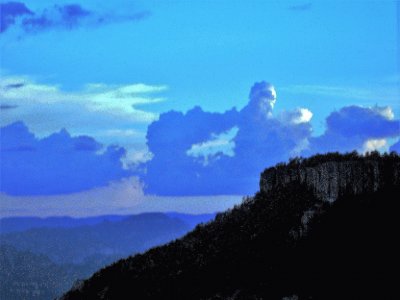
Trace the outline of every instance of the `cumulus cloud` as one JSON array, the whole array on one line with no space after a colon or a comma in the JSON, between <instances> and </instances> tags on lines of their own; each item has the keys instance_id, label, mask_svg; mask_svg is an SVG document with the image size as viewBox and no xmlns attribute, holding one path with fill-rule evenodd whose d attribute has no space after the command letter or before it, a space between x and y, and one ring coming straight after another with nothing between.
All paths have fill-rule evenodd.
<instances>
[{"instance_id":1,"label":"cumulus cloud","mask_svg":"<svg viewBox=\"0 0 400 300\"><path fill-rule=\"evenodd\" d=\"M248 104L240 110L233 108L222 113L210 113L197 106L186 112L171 111L163 113L148 126L146 137L130 123L120 123L125 118L135 119L136 108L131 105L142 105L162 101L150 94L164 91L166 87L140 84L117 86L98 84L87 85L81 92L62 92L59 87L39 84L23 78L6 78L0 83L1 99L12 105L19 103L18 111L26 112L26 107L52 107L43 119L49 118L59 109L57 116L69 115L67 126L81 125L89 120L93 127L99 128L98 136L119 138L123 141L133 141L138 137L147 140L147 149L129 153L123 148L114 147L104 148L99 142L88 136L73 137L64 130L44 138L34 137L22 123L11 124L1 129L2 177L2 191L11 194L54 194L74 192L105 185L109 182L130 176L134 171L128 171L129 159L139 162L134 174L139 176L147 194L168 196L250 194L256 192L260 172L265 168L294 156L304 156L331 151L360 151L385 150L390 147L389 141L400 136L400 121L396 119L390 107L371 107L349 106L333 112L327 117L325 131L320 136L312 136L312 112L305 108L299 108L275 115L273 109L277 98L275 88L267 82L254 83L249 94ZM11 116L14 110L5 110L1 122ZM399 141L389 149L399 151ZM32 123L39 122L42 118L36 114ZM91 118L79 119L86 111ZM25 118L29 120L29 114L24 113Z\"/></svg>"},{"instance_id":2,"label":"cumulus cloud","mask_svg":"<svg viewBox=\"0 0 400 300\"><path fill-rule=\"evenodd\" d=\"M327 119L327 128L331 131L348 137L352 137L356 136L377 138L395 136L399 134L399 120L393 120L392 113L388 115L386 112L391 110L386 107L377 107L367 108L356 106L348 106L350 107L345 107L338 111L330 114Z\"/></svg>"},{"instance_id":3,"label":"cumulus cloud","mask_svg":"<svg viewBox=\"0 0 400 300\"><path fill-rule=\"evenodd\" d=\"M276 102L276 97L277 97L275 89L271 84L264 82L258 82L253 85L250 91L249 98L249 102L247 106L243 110L242 114L245 114L251 116L260 120L265 119L265 117L272 117L272 111Z\"/></svg>"},{"instance_id":4,"label":"cumulus cloud","mask_svg":"<svg viewBox=\"0 0 400 300\"><path fill-rule=\"evenodd\" d=\"M132 175L130 171L123 168L121 160L126 154L125 149L115 146L104 147L90 136L82 136L72 137L65 129L41 139L34 136L22 122L17 122L1 128L0 127L1 179L0 191L12 195L45 195L71 193L106 185L111 181L117 180Z\"/></svg>"},{"instance_id":5,"label":"cumulus cloud","mask_svg":"<svg viewBox=\"0 0 400 300\"><path fill-rule=\"evenodd\" d=\"M232 139L236 136L238 129L237 127L234 127L229 130L220 134L212 134L211 138L208 141L192 145L192 146L186 153L191 156L204 159L204 164L208 164L208 158L214 155L219 153L223 153L229 156L234 156L234 149L235 145Z\"/></svg>"},{"instance_id":6,"label":"cumulus cloud","mask_svg":"<svg viewBox=\"0 0 400 300\"><path fill-rule=\"evenodd\" d=\"M364 141L363 148L364 152L378 151L387 146L387 143L386 139L370 139L365 142Z\"/></svg>"},{"instance_id":7,"label":"cumulus cloud","mask_svg":"<svg viewBox=\"0 0 400 300\"><path fill-rule=\"evenodd\" d=\"M361 151L376 150L386 145L386 139L395 137L400 135L400 121L394 119L394 115L390 108L386 107L374 107L368 108L356 106L349 106L341 109L330 114L326 120L326 129L323 135L310 138L310 146L306 153L310 154L318 152L337 151L350 151L357 150Z\"/></svg>"},{"instance_id":8,"label":"cumulus cloud","mask_svg":"<svg viewBox=\"0 0 400 300\"><path fill-rule=\"evenodd\" d=\"M235 108L222 114L205 112L200 107L196 107L184 114L180 112L172 111L161 114L159 120L149 125L147 133L147 145L153 157L146 165L147 172L144 176L144 182L149 187L148 192L170 195L191 195L200 193L197 182L205 180L202 173L204 172L203 161L187 154L193 145L206 142L214 136L227 131L236 125L240 115ZM225 156L219 153L213 156L213 160Z\"/></svg>"},{"instance_id":9,"label":"cumulus cloud","mask_svg":"<svg viewBox=\"0 0 400 300\"><path fill-rule=\"evenodd\" d=\"M149 11L141 11L130 13L118 14L104 13L85 8L78 4L54 5L41 11L33 11L27 7L23 2L9 2L1 4L1 34L13 26L20 28L24 33L35 33L51 29L58 29L71 30L80 27L95 27L110 23L141 20L149 16Z\"/></svg>"},{"instance_id":10,"label":"cumulus cloud","mask_svg":"<svg viewBox=\"0 0 400 300\"><path fill-rule=\"evenodd\" d=\"M281 114L280 118L283 122L288 123L297 124L310 122L311 118L312 120L313 113L309 110L305 108L298 108L292 111L285 111Z\"/></svg>"},{"instance_id":11,"label":"cumulus cloud","mask_svg":"<svg viewBox=\"0 0 400 300\"><path fill-rule=\"evenodd\" d=\"M276 99L276 93L274 87L266 82L259 82L254 84L249 95L249 103L240 112L234 108L223 113L214 113L204 112L201 108L197 107L185 114L178 112L168 112L161 115L158 121L153 122L148 128L147 145L154 158L146 164L147 172L143 177L148 192L165 195L239 194L252 193L257 187L258 176L263 167L273 163L287 158L288 153L301 146L303 140L309 136L311 128L309 122L311 116L303 116L304 111L298 110L286 121L273 117L272 112Z\"/></svg>"},{"instance_id":12,"label":"cumulus cloud","mask_svg":"<svg viewBox=\"0 0 400 300\"><path fill-rule=\"evenodd\" d=\"M158 113L151 112L151 105L162 102L166 99L162 94L169 88L164 85L149 85L141 83L135 83L122 85L104 84L99 83L86 85L80 89L72 91L64 91L59 85L38 83L30 77L18 76L1 76L0 81L0 103L1 111L0 126L4 126L23 119L24 123L39 136L45 136L62 128L66 128L74 135L88 134L105 144L119 144L128 150L127 160L139 158L137 151L143 154L145 150L145 138L147 125L158 118Z\"/></svg>"},{"instance_id":13,"label":"cumulus cloud","mask_svg":"<svg viewBox=\"0 0 400 300\"><path fill-rule=\"evenodd\" d=\"M400 121L395 119L390 107L373 107L369 108L354 106L345 107L338 111L333 112L327 117L325 132L319 136L312 136L311 118L313 113L305 108L299 108L274 116L273 109L276 99L276 92L273 86L266 82L259 82L254 84L250 91L248 104L240 111L235 108L223 113L208 113L197 107L185 113L173 111L161 114L160 118L148 127L147 144L153 158L145 164L146 172L142 177L147 192L164 195L204 195L227 194L250 194L256 191L260 172L266 167L299 155L305 156L332 151L350 151L357 150L361 152L384 149L388 146L387 139L399 136Z\"/></svg>"}]
</instances>

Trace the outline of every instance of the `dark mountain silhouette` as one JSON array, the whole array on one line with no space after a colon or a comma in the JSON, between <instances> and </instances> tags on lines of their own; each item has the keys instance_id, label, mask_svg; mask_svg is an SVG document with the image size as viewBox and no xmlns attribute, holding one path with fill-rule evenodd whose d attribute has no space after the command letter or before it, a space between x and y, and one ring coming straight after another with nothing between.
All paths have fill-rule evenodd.
<instances>
[{"instance_id":1,"label":"dark mountain silhouette","mask_svg":"<svg viewBox=\"0 0 400 300\"><path fill-rule=\"evenodd\" d=\"M306 159L293 159L287 164L281 164L267 170L261 175L260 190L254 197L245 199L241 205L217 215L214 221L197 227L183 238L141 254L121 260L99 271L64 295L62 299L269 299L395 299L398 295L396 279L398 249L397 242L399 223L397 204L400 191L400 157L394 153L381 156L375 152L362 157L354 153L343 155L332 153L325 155L319 155Z\"/></svg>"}]
</instances>

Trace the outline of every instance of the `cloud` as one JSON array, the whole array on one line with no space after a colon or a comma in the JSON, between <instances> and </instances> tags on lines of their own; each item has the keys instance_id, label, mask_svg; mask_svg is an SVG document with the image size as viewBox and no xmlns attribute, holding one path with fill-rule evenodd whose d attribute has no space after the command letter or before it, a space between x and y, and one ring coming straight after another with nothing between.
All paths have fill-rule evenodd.
<instances>
[{"instance_id":1,"label":"cloud","mask_svg":"<svg viewBox=\"0 0 400 300\"><path fill-rule=\"evenodd\" d=\"M301 110L294 114L292 118L286 122L273 117L272 112L273 106L276 100L276 92L271 84L264 82L257 82L252 88L249 95L249 103L240 112L234 108L223 113L213 113L205 112L198 106L185 114L173 111L161 114L159 120L154 122L148 127L147 140L148 147L153 156L152 160L146 163L146 173L143 177L148 193L154 193L164 195L187 195L240 194L252 193L256 190L259 173L265 166L287 158L288 153L299 147L310 134L311 127L306 117L303 122L293 121L299 119Z\"/></svg>"},{"instance_id":2,"label":"cloud","mask_svg":"<svg viewBox=\"0 0 400 300\"><path fill-rule=\"evenodd\" d=\"M376 101L385 101L394 105L398 106L399 91L397 82L392 82L378 81L374 85L364 86L345 86L313 85L309 84L297 85L292 85L280 88L284 91L293 94L300 95L323 96L343 98L344 94L347 98L357 100L363 100L367 103L376 103Z\"/></svg>"},{"instance_id":3,"label":"cloud","mask_svg":"<svg viewBox=\"0 0 400 300\"><path fill-rule=\"evenodd\" d=\"M11 194L56 194L82 191L133 175L139 175L147 195L180 196L195 196L231 194L239 195L252 194L258 189L257 184L260 172L265 168L294 156L304 156L331 151L360 151L385 150L390 147L389 141L400 136L400 123L390 107L371 107L349 106L333 112L326 118L325 133L313 137L311 122L313 113L305 107L274 114L273 108L278 96L274 87L266 82L255 83L251 89L247 106L240 110L233 108L221 113L206 112L201 107L195 107L186 112L170 111L146 120L138 118L136 106L148 105L161 100L151 94L164 91L168 87L137 84L119 86L92 84L77 92L64 92L58 86L39 84L22 77L14 78L6 77L0 82L1 100L8 105L18 105L18 115L11 110L2 113L2 122L22 116L37 126L43 119L45 129L65 121L64 127L85 129L86 123L96 130L96 139L101 136L101 140L112 138L135 147L146 139L148 145L127 153L124 147L104 147L92 137L79 135L73 137L65 130L40 138L34 136L21 122L1 128L2 174L6 179L1 191ZM142 120L145 126L148 122L147 134L133 126ZM130 169L132 160L137 162L135 170ZM20 84L19 88L6 88L11 84ZM398 149L398 143L390 148Z\"/></svg>"},{"instance_id":4,"label":"cloud","mask_svg":"<svg viewBox=\"0 0 400 300\"><path fill-rule=\"evenodd\" d=\"M307 123L312 119L313 113L309 110L305 108L298 108L292 111L284 111L279 117L283 122L288 123L296 124Z\"/></svg>"},{"instance_id":5,"label":"cloud","mask_svg":"<svg viewBox=\"0 0 400 300\"><path fill-rule=\"evenodd\" d=\"M393 113L388 114L388 111L392 111L387 107L378 107L366 108L358 106L348 106L350 107L345 107L340 110L329 115L326 121L328 130L350 138L357 136L377 138L396 136L399 134L399 120L392 120Z\"/></svg>"},{"instance_id":6,"label":"cloud","mask_svg":"<svg viewBox=\"0 0 400 300\"><path fill-rule=\"evenodd\" d=\"M135 159L139 157L136 152L144 153L145 149L145 138L147 125L158 118L158 113L151 112L151 105L167 100L160 94L166 92L168 87L164 85L149 85L142 83L119 85L97 83L89 84L78 90L70 91L64 91L59 85L39 83L28 77L20 76L1 76L0 81L0 102L2 114L0 120L0 126L4 126L22 119L29 128L39 136L45 136L62 128L66 128L74 135L88 134L105 144L119 144L128 150L127 159Z\"/></svg>"},{"instance_id":7,"label":"cloud","mask_svg":"<svg viewBox=\"0 0 400 300\"><path fill-rule=\"evenodd\" d=\"M0 103L6 102L18 105L27 105L31 104L40 105L54 105L62 103L75 105L82 109L94 112L103 112L124 117L129 117L137 121L147 122L155 119L157 115L135 108L137 106L147 104L157 103L166 100L161 97L153 97L148 95L158 93L166 90L168 86L162 85L156 86L148 85L141 83L136 84L120 85L88 84L83 90L72 92L65 92L61 90L59 86L55 85L40 84L28 78L20 77L4 77L0 79Z\"/></svg>"},{"instance_id":8,"label":"cloud","mask_svg":"<svg viewBox=\"0 0 400 300\"><path fill-rule=\"evenodd\" d=\"M389 107L377 107L367 108L356 106L345 107L338 111L331 113L326 120L326 129L323 135L310 138L310 147L306 153L311 154L316 152L339 151L349 151L356 150L365 151L378 149L386 145L386 139L396 137L400 135L400 121L394 119L393 113Z\"/></svg>"},{"instance_id":9,"label":"cloud","mask_svg":"<svg viewBox=\"0 0 400 300\"><path fill-rule=\"evenodd\" d=\"M20 28L24 33L35 33L52 29L72 30L81 27L96 27L111 23L115 23L140 20L149 16L149 11L141 11L137 12L120 14L104 13L88 9L83 7L79 4L54 5L45 9L40 12L30 10L23 2L8 2L1 5L2 12L1 17L1 34L13 26Z\"/></svg>"},{"instance_id":10,"label":"cloud","mask_svg":"<svg viewBox=\"0 0 400 300\"><path fill-rule=\"evenodd\" d=\"M199 158L204 158L204 164L208 163L207 159L211 156L221 153L230 156L234 156L234 149L235 145L232 139L237 135L238 127L234 127L229 130L220 134L212 134L210 140L201 143L193 144L191 148L187 151L187 155Z\"/></svg>"},{"instance_id":11,"label":"cloud","mask_svg":"<svg viewBox=\"0 0 400 300\"><path fill-rule=\"evenodd\" d=\"M288 9L294 11L306 11L311 9L312 7L312 3L302 3L304 4L293 5L289 6Z\"/></svg>"},{"instance_id":12,"label":"cloud","mask_svg":"<svg viewBox=\"0 0 400 300\"><path fill-rule=\"evenodd\" d=\"M227 210L233 206L242 202L242 196L203 196L195 197L191 196L183 197L167 197L147 196L143 195L140 182L135 177L131 177L118 181L111 182L108 186L101 187L77 193L60 195L34 196L11 196L0 192L0 217L30 216L45 217L63 216L78 217L83 217L105 215L125 215L152 212L175 212L193 214L213 213Z\"/></svg>"},{"instance_id":13,"label":"cloud","mask_svg":"<svg viewBox=\"0 0 400 300\"><path fill-rule=\"evenodd\" d=\"M51 28L59 27L67 29L72 29L75 27L79 26L82 21L90 17L92 13L89 11L76 4L69 5L61 6L56 5L50 9L45 10L42 14L37 16L22 19L22 26L25 31L38 31L45 30Z\"/></svg>"},{"instance_id":14,"label":"cloud","mask_svg":"<svg viewBox=\"0 0 400 300\"><path fill-rule=\"evenodd\" d=\"M22 87L26 84L22 83L11 83L6 85L5 84L4 89L17 89Z\"/></svg>"},{"instance_id":15,"label":"cloud","mask_svg":"<svg viewBox=\"0 0 400 300\"><path fill-rule=\"evenodd\" d=\"M268 117L272 116L272 111L276 102L276 97L277 97L275 89L271 84L264 82L258 82L253 85L250 91L249 98L249 102L243 111L242 115L243 114L251 115L258 119L264 119L266 115Z\"/></svg>"},{"instance_id":16,"label":"cloud","mask_svg":"<svg viewBox=\"0 0 400 300\"><path fill-rule=\"evenodd\" d=\"M363 145L363 152L379 151L382 148L387 146L387 142L386 139L368 139Z\"/></svg>"},{"instance_id":17,"label":"cloud","mask_svg":"<svg viewBox=\"0 0 400 300\"><path fill-rule=\"evenodd\" d=\"M56 194L40 196L24 195L8 195L0 192L0 199L2 203L0 217L9 216L23 215L44 216L54 216L59 215L80 216L110 214L126 214L135 209L137 205L143 201L144 197L142 187L140 183L136 177L129 177L118 180L112 181L108 185L93 188L83 191L66 194Z\"/></svg>"},{"instance_id":18,"label":"cloud","mask_svg":"<svg viewBox=\"0 0 400 300\"><path fill-rule=\"evenodd\" d=\"M6 3L0 3L0 33L2 33L6 31L10 26L14 25L17 19L23 16L31 16L35 14L32 11L28 9L24 3L16 2L8 2Z\"/></svg>"},{"instance_id":19,"label":"cloud","mask_svg":"<svg viewBox=\"0 0 400 300\"><path fill-rule=\"evenodd\" d=\"M104 147L90 136L81 136L73 137L64 129L47 137L40 139L34 136L22 122L17 122L1 128L0 127L1 179L0 191L12 195L46 195L72 193L106 185L110 182L133 175L130 171L124 169L121 160L125 156L126 152L124 148L113 146Z\"/></svg>"},{"instance_id":20,"label":"cloud","mask_svg":"<svg viewBox=\"0 0 400 300\"><path fill-rule=\"evenodd\" d=\"M199 106L185 113L173 111L161 114L159 120L153 122L148 128L147 144L153 158L142 165L147 171L141 176L147 192L162 195L189 195L252 194L258 189L257 184L260 172L266 167L299 155L306 156L331 151L350 151L357 150L361 152L385 149L388 145L387 139L400 136L400 124L390 107L369 107L350 106L331 113L327 118L325 132L319 136L312 136L311 118L313 113L305 108L299 108L274 116L273 109L277 97L274 87L266 82L258 82L253 85L249 94L249 102L240 112L234 108L223 113L211 113L203 111Z\"/></svg>"},{"instance_id":21,"label":"cloud","mask_svg":"<svg viewBox=\"0 0 400 300\"><path fill-rule=\"evenodd\" d=\"M1 104L0 105L0 111L14 109L18 107L17 105Z\"/></svg>"}]
</instances>

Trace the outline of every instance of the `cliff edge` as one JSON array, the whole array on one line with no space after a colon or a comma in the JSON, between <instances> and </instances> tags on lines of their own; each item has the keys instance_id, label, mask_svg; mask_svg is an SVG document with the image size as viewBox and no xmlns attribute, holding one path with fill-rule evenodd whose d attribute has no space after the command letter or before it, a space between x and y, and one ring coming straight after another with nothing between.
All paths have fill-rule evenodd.
<instances>
[{"instance_id":1,"label":"cliff edge","mask_svg":"<svg viewBox=\"0 0 400 300\"><path fill-rule=\"evenodd\" d=\"M292 182L296 182L303 184L312 189L316 197L322 201L333 202L340 196L348 194L357 195L364 193L368 193L375 192L388 186L400 186L400 163L395 154L381 157L378 153L373 153L366 156L360 156L355 153L343 155L336 153L330 153L325 155L319 155L306 159L297 158L292 160L287 164L280 164L274 167L266 169L261 175L260 182L260 191L267 193L275 188L284 186Z\"/></svg>"}]
</instances>

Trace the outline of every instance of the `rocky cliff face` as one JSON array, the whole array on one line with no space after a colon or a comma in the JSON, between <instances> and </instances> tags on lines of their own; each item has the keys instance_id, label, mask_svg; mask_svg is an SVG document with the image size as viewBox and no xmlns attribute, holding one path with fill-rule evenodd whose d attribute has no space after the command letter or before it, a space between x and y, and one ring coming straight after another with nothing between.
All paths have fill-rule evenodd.
<instances>
[{"instance_id":1,"label":"rocky cliff face","mask_svg":"<svg viewBox=\"0 0 400 300\"><path fill-rule=\"evenodd\" d=\"M277 187L286 185L291 182L299 182L306 185L313 190L316 196L321 200L331 202L335 201L341 195L351 193L349 194L358 195L363 193L374 192L387 186L400 186L400 162L386 161L382 160L356 160L336 161L329 159L309 166L301 162L297 162L283 166L278 166L267 169L262 173L260 181L260 191L264 192L268 192Z\"/></svg>"}]
</instances>

